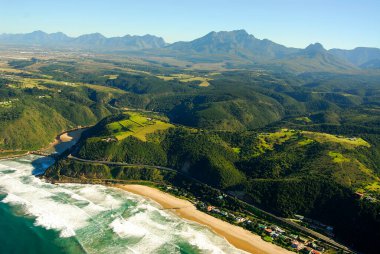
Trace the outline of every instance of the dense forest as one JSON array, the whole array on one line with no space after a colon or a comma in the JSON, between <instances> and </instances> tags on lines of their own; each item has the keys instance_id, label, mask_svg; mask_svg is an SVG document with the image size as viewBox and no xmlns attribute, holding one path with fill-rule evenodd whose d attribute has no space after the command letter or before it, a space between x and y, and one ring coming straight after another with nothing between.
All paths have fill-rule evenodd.
<instances>
[{"instance_id":1,"label":"dense forest","mask_svg":"<svg viewBox=\"0 0 380 254\"><path fill-rule=\"evenodd\" d=\"M73 154L83 159L100 160L169 167L209 185L230 193L259 207L285 217L301 214L333 226L336 237L355 249L371 252L378 244L380 228L379 208L380 188L380 88L378 82L380 75L376 72L305 73L297 74L269 69L206 71L179 69L169 65L125 62L114 60L93 59L77 61L51 61L47 60L13 61L8 64L17 70L10 75L2 75L0 81L0 150L37 149L49 143L58 132L81 125L95 125L84 133ZM62 160L46 173L49 177L98 178L161 181L163 176L157 171L147 168L112 168ZM126 109L138 109L140 122L134 121ZM364 194L360 200L355 193Z\"/></svg>"},{"instance_id":2,"label":"dense forest","mask_svg":"<svg viewBox=\"0 0 380 254\"><path fill-rule=\"evenodd\" d=\"M128 114L109 116L87 131L78 146L77 152L73 155L86 159L172 167L182 173L195 178L207 184L237 195L244 200L283 217L290 217L296 214L301 214L334 226L337 238L351 244L352 247L360 249L372 248L379 231L380 221L378 217L379 209L378 201L373 201L379 198L378 178L379 172L378 166L379 150L376 144L379 137L375 134L363 135L368 139L363 139L356 136L341 136L321 132L290 129L276 129L272 127L266 131L244 131L238 132L202 130L178 126L148 135L147 142L132 136L119 141L107 142L106 138L115 137L112 132L106 128L110 123L128 118ZM73 175L74 171L66 172L67 166L58 167L61 174ZM371 233L364 232L354 221L361 221ZM365 200L358 200L354 192L365 193ZM110 178L121 179L117 174L108 173ZM344 217L341 210L344 206L345 212ZM136 179L133 173L130 179ZM91 174L83 176L92 178Z\"/></svg>"}]
</instances>

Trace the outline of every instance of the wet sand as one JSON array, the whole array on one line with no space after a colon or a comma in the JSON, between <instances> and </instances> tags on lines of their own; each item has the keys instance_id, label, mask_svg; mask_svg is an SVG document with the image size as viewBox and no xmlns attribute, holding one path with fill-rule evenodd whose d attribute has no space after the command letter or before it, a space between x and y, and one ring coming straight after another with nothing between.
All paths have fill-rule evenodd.
<instances>
[{"instance_id":1,"label":"wet sand","mask_svg":"<svg viewBox=\"0 0 380 254\"><path fill-rule=\"evenodd\" d=\"M55 140L51 143L46 148L42 149L42 151L49 152L56 152L60 153L64 151L74 144L80 139L81 135L86 129L85 128L83 129L79 129L74 131L62 133L61 135L57 136Z\"/></svg>"}]
</instances>

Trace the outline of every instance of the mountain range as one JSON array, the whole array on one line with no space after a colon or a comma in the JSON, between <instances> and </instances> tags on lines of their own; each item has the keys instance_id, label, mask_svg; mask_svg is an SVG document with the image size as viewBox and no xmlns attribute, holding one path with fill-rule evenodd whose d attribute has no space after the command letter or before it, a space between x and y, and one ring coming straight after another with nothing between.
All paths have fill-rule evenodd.
<instances>
[{"instance_id":1,"label":"mountain range","mask_svg":"<svg viewBox=\"0 0 380 254\"><path fill-rule=\"evenodd\" d=\"M380 69L380 49L374 48L359 47L352 50L335 49L327 50L319 43L312 44L304 49L287 47L266 39L259 39L249 34L244 30L231 31L211 32L200 38L187 42L177 42L170 44L166 43L163 38L151 35L137 36L126 35L122 37L114 37L108 38L99 33L88 34L77 37L70 37L61 32L48 34L42 31L37 31L25 34L4 34L0 35L0 45L36 46L81 49L105 52L126 51L133 51L145 54L172 56L189 60L193 62L223 60L228 59L247 61L251 63L268 64L283 67L301 72L313 69L318 71L335 70Z\"/></svg>"},{"instance_id":2,"label":"mountain range","mask_svg":"<svg viewBox=\"0 0 380 254\"><path fill-rule=\"evenodd\" d=\"M119 49L128 50L135 50L164 47L166 44L162 38L150 35L136 36L126 35L122 37L117 37L107 38L101 34L97 33L82 35L76 38L67 36L66 34L60 32L48 34L42 31L35 31L35 32L24 34L4 34L0 35L0 43L8 45L31 45L36 46L59 47L65 46L68 47L72 47L80 49L87 49L102 50L111 49L115 50Z\"/></svg>"}]
</instances>

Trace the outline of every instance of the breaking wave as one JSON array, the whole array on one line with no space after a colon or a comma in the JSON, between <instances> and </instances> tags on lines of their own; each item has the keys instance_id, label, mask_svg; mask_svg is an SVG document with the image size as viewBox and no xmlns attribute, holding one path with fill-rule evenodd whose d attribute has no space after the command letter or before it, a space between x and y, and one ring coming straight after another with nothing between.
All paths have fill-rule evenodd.
<instances>
[{"instance_id":1,"label":"breaking wave","mask_svg":"<svg viewBox=\"0 0 380 254\"><path fill-rule=\"evenodd\" d=\"M0 191L4 197L1 202L9 205L14 208L17 215L31 217L34 221L34 226L56 231L61 238L72 238L80 244L87 253L211 253L215 254L224 253L243 253L231 245L224 239L215 234L205 227L184 220L167 211L161 210L158 205L141 197L118 189L97 185L63 184L56 185L47 183L31 175L33 170L44 171L53 161L34 156L27 156L22 158L11 160L0 161ZM35 160L40 161L36 166Z\"/></svg>"}]
</instances>

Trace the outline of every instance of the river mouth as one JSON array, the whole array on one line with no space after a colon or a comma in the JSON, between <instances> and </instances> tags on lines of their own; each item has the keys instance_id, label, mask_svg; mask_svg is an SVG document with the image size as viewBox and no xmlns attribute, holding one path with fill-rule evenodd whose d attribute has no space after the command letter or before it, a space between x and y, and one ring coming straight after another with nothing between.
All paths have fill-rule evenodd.
<instances>
[{"instance_id":1,"label":"river mouth","mask_svg":"<svg viewBox=\"0 0 380 254\"><path fill-rule=\"evenodd\" d=\"M158 204L136 195L115 188L98 185L66 184L51 184L33 176L32 172L42 172L55 161L51 158L29 155L21 158L0 161L0 211L7 220L1 222L3 228L10 228L15 227L13 231L30 232L20 237L34 239L36 252L26 247L18 246L17 253L160 253L241 253L224 239L215 234L205 227L184 220L161 208ZM0 240L7 248L15 248L13 245L20 241L29 241L21 238L17 235L10 234L7 240ZM13 252L8 249L8 254ZM12 241L8 240L13 237Z\"/></svg>"},{"instance_id":2,"label":"river mouth","mask_svg":"<svg viewBox=\"0 0 380 254\"><path fill-rule=\"evenodd\" d=\"M87 128L81 128L83 129L79 129L72 131L65 132L57 136L54 142L51 143L47 148L43 149L41 149L42 152L56 154L60 154L69 149L73 146L79 141L81 136L83 132L87 130Z\"/></svg>"}]
</instances>

